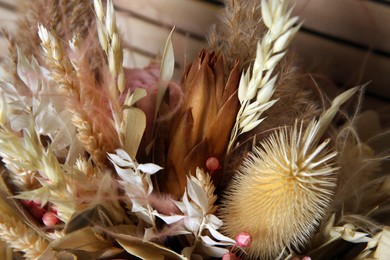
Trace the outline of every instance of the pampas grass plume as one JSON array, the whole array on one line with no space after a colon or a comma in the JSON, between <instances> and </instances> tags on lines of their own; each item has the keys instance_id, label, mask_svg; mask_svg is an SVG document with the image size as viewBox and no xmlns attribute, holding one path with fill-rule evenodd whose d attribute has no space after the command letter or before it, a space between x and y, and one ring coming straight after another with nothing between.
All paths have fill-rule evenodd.
<instances>
[{"instance_id":1,"label":"pampas grass plume","mask_svg":"<svg viewBox=\"0 0 390 260\"><path fill-rule=\"evenodd\" d=\"M285 247L295 250L306 243L325 214L333 197L334 189L337 180L334 175L337 168L333 167L332 161L336 154L328 149L329 139L317 145L315 134L318 127L314 120L305 131L302 125L297 123L292 127L285 127L277 131L261 143L259 147L245 161L229 187L222 205L222 218L224 222L226 235L233 237L243 231L249 232L252 237L251 246L247 249L249 259L265 259L277 257Z\"/></svg>"}]
</instances>

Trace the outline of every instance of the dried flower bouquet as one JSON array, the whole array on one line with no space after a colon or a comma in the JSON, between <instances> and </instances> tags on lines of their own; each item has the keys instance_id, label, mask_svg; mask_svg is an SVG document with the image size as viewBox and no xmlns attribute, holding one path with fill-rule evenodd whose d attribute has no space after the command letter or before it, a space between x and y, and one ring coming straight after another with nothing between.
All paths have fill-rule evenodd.
<instances>
[{"instance_id":1,"label":"dried flower bouquet","mask_svg":"<svg viewBox=\"0 0 390 260\"><path fill-rule=\"evenodd\" d=\"M74 0L38 0L33 3L15 35L8 35L10 43L10 66L0 82L0 154L2 161L0 216L0 237L15 253L14 257L33 259L204 259L212 258L235 259L319 259L364 258L385 259L390 254L389 191L390 180L385 162L389 152L376 144L388 138L388 133L372 123L370 135L365 134L360 122L376 119L375 114L356 112L350 117L340 111L343 105L360 102L364 87L351 88L329 100L326 94L298 69L288 47L301 25L298 17L293 17L287 0L267 1L227 0L220 22L209 35L209 50L199 50L199 55L186 70L180 82L172 79L176 67L170 33L162 57L145 68L127 68L123 66L123 44L117 27L113 2Z\"/></svg>"}]
</instances>

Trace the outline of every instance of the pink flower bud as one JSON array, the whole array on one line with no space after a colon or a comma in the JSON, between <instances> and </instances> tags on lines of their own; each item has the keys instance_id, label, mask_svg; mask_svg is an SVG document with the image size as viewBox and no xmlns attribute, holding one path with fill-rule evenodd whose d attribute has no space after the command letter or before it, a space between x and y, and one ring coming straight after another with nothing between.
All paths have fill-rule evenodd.
<instances>
[{"instance_id":1,"label":"pink flower bud","mask_svg":"<svg viewBox=\"0 0 390 260\"><path fill-rule=\"evenodd\" d=\"M239 260L241 259L232 252L230 250L229 252L223 255L222 260Z\"/></svg>"},{"instance_id":2,"label":"pink flower bud","mask_svg":"<svg viewBox=\"0 0 390 260\"><path fill-rule=\"evenodd\" d=\"M305 256L301 259L304 260L311 260L311 257L307 256Z\"/></svg>"},{"instance_id":3,"label":"pink flower bud","mask_svg":"<svg viewBox=\"0 0 390 260\"><path fill-rule=\"evenodd\" d=\"M59 222L59 220L56 214L52 212L47 212L43 215L42 220L43 222L46 226L51 227L55 225Z\"/></svg>"},{"instance_id":4,"label":"pink flower bud","mask_svg":"<svg viewBox=\"0 0 390 260\"><path fill-rule=\"evenodd\" d=\"M242 231L244 232L240 232L236 237L236 241L238 246L243 247L249 247L251 243L251 238L250 233Z\"/></svg>"},{"instance_id":5,"label":"pink flower bud","mask_svg":"<svg viewBox=\"0 0 390 260\"><path fill-rule=\"evenodd\" d=\"M215 157L209 157L206 162L206 166L208 170L212 172L218 170L220 167L219 160Z\"/></svg>"}]
</instances>

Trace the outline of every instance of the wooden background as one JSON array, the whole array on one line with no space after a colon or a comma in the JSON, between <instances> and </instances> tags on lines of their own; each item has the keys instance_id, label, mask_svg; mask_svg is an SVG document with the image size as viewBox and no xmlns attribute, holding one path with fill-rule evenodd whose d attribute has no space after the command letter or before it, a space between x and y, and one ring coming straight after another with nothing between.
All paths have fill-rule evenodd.
<instances>
[{"instance_id":1,"label":"wooden background","mask_svg":"<svg viewBox=\"0 0 390 260\"><path fill-rule=\"evenodd\" d=\"M390 101L390 1L368 0L292 0L295 4L294 14L299 15L304 22L304 26L292 44L292 50L297 52L308 72L321 73L341 87L349 87L371 81L367 88L366 107L375 109L386 117ZM195 57L200 49L207 46L206 37L210 26L218 20L218 15L222 6L221 1L217 0L210 1L190 0L114 0L117 13L117 21L128 47L126 54L127 66L146 66L152 58L162 51L166 39L172 27L177 26L173 39L177 64L181 66L190 61ZM15 27L14 22L20 15L18 2L31 0L0 0L0 25L12 32ZM0 61L5 56L7 43L4 38L0 37Z\"/></svg>"}]
</instances>

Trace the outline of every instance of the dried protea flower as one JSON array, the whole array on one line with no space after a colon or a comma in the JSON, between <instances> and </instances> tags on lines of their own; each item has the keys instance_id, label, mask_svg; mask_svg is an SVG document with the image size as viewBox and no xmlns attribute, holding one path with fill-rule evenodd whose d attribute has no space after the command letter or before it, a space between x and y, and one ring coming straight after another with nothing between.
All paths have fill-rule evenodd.
<instances>
[{"instance_id":1,"label":"dried protea flower","mask_svg":"<svg viewBox=\"0 0 390 260\"><path fill-rule=\"evenodd\" d=\"M175 196L179 196L183 194L186 183L186 177L189 173L194 174L197 167L206 168L206 162L208 158L215 157L220 164L224 160L231 129L234 124L239 106L237 95L237 90L240 76L240 72L237 64L230 73L229 78L225 80L224 63L221 55L211 54L204 50L199 55L195 62L190 66L185 75L183 81L184 95L183 102L172 124L169 141L169 145L166 164L166 173L161 178L161 187L162 191L171 193Z\"/></svg>"}]
</instances>

